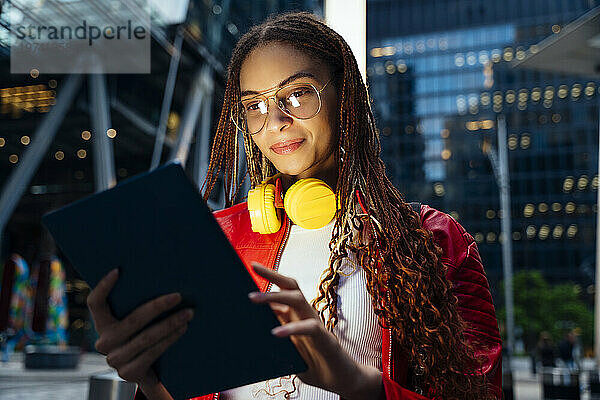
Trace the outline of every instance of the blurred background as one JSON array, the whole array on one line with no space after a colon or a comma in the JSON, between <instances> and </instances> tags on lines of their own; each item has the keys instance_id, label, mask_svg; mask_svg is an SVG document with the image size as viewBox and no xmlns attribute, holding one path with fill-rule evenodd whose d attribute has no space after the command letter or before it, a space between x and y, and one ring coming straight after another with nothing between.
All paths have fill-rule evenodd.
<instances>
[{"instance_id":1,"label":"blurred background","mask_svg":"<svg viewBox=\"0 0 600 400\"><path fill-rule=\"evenodd\" d=\"M389 176L409 201L419 201L451 214L475 239L483 259L504 338L509 339L515 355L531 357L531 368L541 364L545 355L561 366L593 356L600 85L599 0L366 0L366 77L382 142L382 153ZM322 0L203 0L156 2L152 11L151 74L51 75L32 69L29 74L11 74L9 40L12 33L7 13L27 13L27 0L4 1L0 18L0 251L2 287L0 294L0 331L13 330L4 338L4 359L27 343L64 343L92 352L95 336L84 301L90 289L61 255L40 223L42 214L148 170L175 157L183 158L190 174L200 185L206 168L211 137L221 106L228 58L236 41L249 27L274 13L290 10L308 10L324 17L326 5ZM558 56L539 60L547 47L558 46L560 54L583 42L580 56L597 62L589 69L578 69ZM69 1L48 19L68 21L72 16L106 12L85 1ZM569 43L568 34L581 25L593 33ZM223 194L215 193L209 204L214 208L223 207ZM503 179L507 179L509 190L501 192ZM513 276L507 290L505 276ZM509 254L513 264L502 264Z\"/></svg>"}]
</instances>

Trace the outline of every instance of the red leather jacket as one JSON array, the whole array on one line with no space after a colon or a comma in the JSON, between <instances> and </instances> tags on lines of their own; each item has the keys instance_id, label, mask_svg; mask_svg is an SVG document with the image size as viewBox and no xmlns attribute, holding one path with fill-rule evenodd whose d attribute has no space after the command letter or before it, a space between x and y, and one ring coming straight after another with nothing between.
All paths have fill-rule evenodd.
<instances>
[{"instance_id":1,"label":"red leather jacket","mask_svg":"<svg viewBox=\"0 0 600 400\"><path fill-rule=\"evenodd\" d=\"M469 233L451 217L444 213L423 204L420 214L422 226L433 233L436 242L443 250L442 262L448 266L447 277L453 284L453 291L458 299L459 311L468 326L465 335L469 341L477 340L476 354L486 355L487 361L483 367L483 371L488 377L492 392L497 398L501 398L501 352L502 344L487 280L475 241ZM279 232L266 235L259 234L252 231L246 202L216 212L215 217L262 292L267 289L268 282L255 274L250 266L250 262L256 261L270 268L277 268L290 230L290 223L286 217ZM384 398L391 400L426 400L427 398L407 389L408 365L406 357L400 352L388 329L383 329L382 357ZM191 400L215 400L219 398L219 393L198 397ZM139 390L135 399L140 400L145 399Z\"/></svg>"}]
</instances>

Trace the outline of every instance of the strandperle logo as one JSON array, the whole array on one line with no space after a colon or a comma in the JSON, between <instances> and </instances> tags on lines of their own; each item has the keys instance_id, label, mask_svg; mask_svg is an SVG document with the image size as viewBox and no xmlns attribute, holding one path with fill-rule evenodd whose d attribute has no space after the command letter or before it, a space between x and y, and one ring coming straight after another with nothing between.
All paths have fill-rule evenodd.
<instances>
[{"instance_id":1,"label":"strandperle logo","mask_svg":"<svg viewBox=\"0 0 600 400\"><path fill-rule=\"evenodd\" d=\"M123 39L131 40L134 38L140 40L146 39L147 31L143 26L134 26L131 20L128 20L126 25L110 26L101 27L94 25L90 25L84 20L81 24L73 28L72 26L47 26L43 25L39 26L32 25L24 26L20 25L15 28L17 39L44 40L71 40L76 39L88 41L89 46L92 46L95 41L102 38L109 40L114 39L118 40Z\"/></svg>"},{"instance_id":2,"label":"strandperle logo","mask_svg":"<svg viewBox=\"0 0 600 400\"><path fill-rule=\"evenodd\" d=\"M10 37L11 73L30 73L35 70L40 74L49 73L150 73L151 22L150 18L151 12L148 0L130 0L124 1L104 0L74 1L50 1L22 0L18 4L6 1L3 13L8 16L11 33Z\"/></svg>"}]
</instances>

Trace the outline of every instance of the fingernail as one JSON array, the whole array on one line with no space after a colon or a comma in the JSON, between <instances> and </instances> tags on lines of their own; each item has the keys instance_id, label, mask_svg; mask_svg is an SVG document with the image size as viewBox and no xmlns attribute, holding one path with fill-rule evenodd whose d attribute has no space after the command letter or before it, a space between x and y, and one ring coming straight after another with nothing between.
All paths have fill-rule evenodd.
<instances>
[{"instance_id":1,"label":"fingernail","mask_svg":"<svg viewBox=\"0 0 600 400\"><path fill-rule=\"evenodd\" d=\"M280 336L284 334L285 334L285 327L281 326L279 326L272 329L271 332L274 336Z\"/></svg>"},{"instance_id":2,"label":"fingernail","mask_svg":"<svg viewBox=\"0 0 600 400\"><path fill-rule=\"evenodd\" d=\"M112 278L118 275L119 271L118 268L116 268L112 269L109 273L109 276Z\"/></svg>"},{"instance_id":3,"label":"fingernail","mask_svg":"<svg viewBox=\"0 0 600 400\"><path fill-rule=\"evenodd\" d=\"M255 268L263 268L265 267L261 264L255 261L251 262L251 265Z\"/></svg>"},{"instance_id":4,"label":"fingernail","mask_svg":"<svg viewBox=\"0 0 600 400\"><path fill-rule=\"evenodd\" d=\"M173 305L177 304L180 300L181 299L181 295L178 293L173 293L169 295L168 294L167 301L169 305Z\"/></svg>"},{"instance_id":5,"label":"fingernail","mask_svg":"<svg viewBox=\"0 0 600 400\"><path fill-rule=\"evenodd\" d=\"M260 294L259 292L252 292L248 293L248 298L252 300L253 299L257 298Z\"/></svg>"},{"instance_id":6,"label":"fingernail","mask_svg":"<svg viewBox=\"0 0 600 400\"><path fill-rule=\"evenodd\" d=\"M180 320L183 321L188 321L192 319L194 314L193 310L189 309L186 310L181 313L180 318Z\"/></svg>"}]
</instances>

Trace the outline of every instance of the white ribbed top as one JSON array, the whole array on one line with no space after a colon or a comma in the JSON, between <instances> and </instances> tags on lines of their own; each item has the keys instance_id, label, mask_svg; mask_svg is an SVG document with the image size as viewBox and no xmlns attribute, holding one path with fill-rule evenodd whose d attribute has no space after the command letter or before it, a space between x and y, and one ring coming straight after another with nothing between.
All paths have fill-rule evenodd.
<instances>
[{"instance_id":1,"label":"white ribbed top","mask_svg":"<svg viewBox=\"0 0 600 400\"><path fill-rule=\"evenodd\" d=\"M342 348L348 352L353 359L360 363L382 369L381 360L382 333L373 310L370 297L366 289L365 272L356 264L358 269L347 277L341 276L338 291L338 322L334 331ZM296 280L308 302L317 297L321 274L327 269L330 252L328 247L332 232L334 221L324 227L313 230L304 229L297 225L292 225L290 235L281 257L279 272ZM284 400L284 392L272 397L266 394L265 388L274 394L283 390L292 391L291 378L283 378L257 383L222 392L220 400ZM303 383L296 378L297 391L289 398L296 400L339 400L338 395ZM280 290L274 284L272 291ZM345 264L343 271L349 270ZM351 256L351 263L356 260Z\"/></svg>"}]
</instances>

